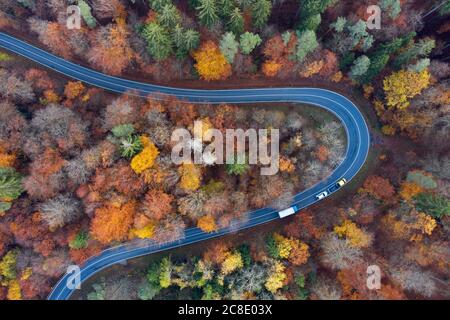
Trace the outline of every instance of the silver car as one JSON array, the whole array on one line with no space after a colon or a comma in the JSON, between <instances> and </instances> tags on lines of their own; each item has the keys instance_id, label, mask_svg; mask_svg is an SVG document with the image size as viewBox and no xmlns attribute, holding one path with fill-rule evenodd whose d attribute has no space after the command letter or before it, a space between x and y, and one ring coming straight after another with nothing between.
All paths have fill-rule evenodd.
<instances>
[{"instance_id":1,"label":"silver car","mask_svg":"<svg viewBox=\"0 0 450 320\"><path fill-rule=\"evenodd\" d=\"M320 200L328 196L328 192L326 191L324 191L316 195L316 199Z\"/></svg>"}]
</instances>

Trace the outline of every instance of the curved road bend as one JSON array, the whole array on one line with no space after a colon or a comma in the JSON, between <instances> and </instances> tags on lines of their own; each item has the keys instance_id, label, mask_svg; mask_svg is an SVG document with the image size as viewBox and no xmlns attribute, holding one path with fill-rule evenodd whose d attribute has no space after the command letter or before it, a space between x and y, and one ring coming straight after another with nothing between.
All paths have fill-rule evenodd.
<instances>
[{"instance_id":1,"label":"curved road bend","mask_svg":"<svg viewBox=\"0 0 450 320\"><path fill-rule=\"evenodd\" d=\"M363 116L356 106L347 98L335 92L317 88L272 88L250 89L216 90L201 90L174 88L142 83L110 76L72 63L6 34L0 32L0 46L10 51L27 58L67 76L104 89L120 93L133 89L138 95L145 96L157 92L174 96L195 103L209 103L213 104L228 103L238 104L264 102L286 102L311 104L333 113L344 125L347 136L347 147L345 159L332 173L329 177L310 188L301 192L293 197L292 206L296 205L299 210L307 207L317 202L315 195L325 190L343 177L349 182L358 172L364 164L367 157L370 145L370 139L368 127ZM101 270L114 264L133 258L182 246L217 237L279 219L278 211L271 208L263 208L248 213L246 220L234 221L231 226L224 228L212 233L206 233L195 227L186 229L183 236L175 241L158 245L150 240L137 241L106 249L100 254L87 260L81 268L80 275L82 282ZM58 300L69 299L74 290L68 288L66 284L69 276L65 275L54 287L48 298Z\"/></svg>"}]
</instances>

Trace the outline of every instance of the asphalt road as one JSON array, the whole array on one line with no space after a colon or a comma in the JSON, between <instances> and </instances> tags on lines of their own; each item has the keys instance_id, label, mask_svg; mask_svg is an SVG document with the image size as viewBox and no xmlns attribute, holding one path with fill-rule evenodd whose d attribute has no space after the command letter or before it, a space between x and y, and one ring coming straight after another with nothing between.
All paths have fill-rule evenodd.
<instances>
[{"instance_id":1,"label":"asphalt road","mask_svg":"<svg viewBox=\"0 0 450 320\"><path fill-rule=\"evenodd\" d=\"M199 90L175 88L153 85L109 76L81 66L65 60L4 33L0 33L0 46L8 50L70 77L101 88L120 93L133 89L135 94L145 96L157 92L170 95L196 103L207 103L216 104L225 103L236 104L264 102L282 102L305 103L311 104L333 113L344 125L347 135L347 147L345 159L332 173L329 177L312 187L294 196L291 204L297 206L299 210L307 207L317 202L315 195L327 189L341 179L346 178L348 182L355 176L364 164L367 157L370 145L370 135L365 119L356 106L347 98L335 92L318 88L272 88L250 89L216 90ZM87 260L81 268L80 275L82 282L101 270L114 264L133 258L182 246L217 237L279 219L278 211L270 208L264 208L247 213L247 219L240 221L233 221L230 227L224 228L212 233L206 233L195 227L186 229L183 237L173 242L157 244L149 240L136 241L107 249L100 254ZM65 275L54 287L47 299L68 299L74 291L66 285L70 275Z\"/></svg>"}]
</instances>

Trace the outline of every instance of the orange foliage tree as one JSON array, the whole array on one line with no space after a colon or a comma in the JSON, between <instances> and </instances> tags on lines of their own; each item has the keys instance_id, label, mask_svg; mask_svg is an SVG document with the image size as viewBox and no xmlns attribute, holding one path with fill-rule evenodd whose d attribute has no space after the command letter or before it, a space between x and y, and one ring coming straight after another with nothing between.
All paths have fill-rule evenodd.
<instances>
[{"instance_id":1,"label":"orange foliage tree","mask_svg":"<svg viewBox=\"0 0 450 320\"><path fill-rule=\"evenodd\" d=\"M413 197L422 192L423 192L423 188L415 183L413 182L408 182L406 181L402 183L401 188L399 194L401 198L407 201L410 201Z\"/></svg>"},{"instance_id":2,"label":"orange foliage tree","mask_svg":"<svg viewBox=\"0 0 450 320\"><path fill-rule=\"evenodd\" d=\"M217 241L210 245L203 255L204 260L211 263L216 264L220 264L224 261L227 256L228 252L230 248L230 244L224 241Z\"/></svg>"},{"instance_id":3,"label":"orange foliage tree","mask_svg":"<svg viewBox=\"0 0 450 320\"><path fill-rule=\"evenodd\" d=\"M276 61L270 60L265 62L264 62L262 66L262 70L263 74L269 77L274 77L282 67L282 64Z\"/></svg>"},{"instance_id":4,"label":"orange foliage tree","mask_svg":"<svg viewBox=\"0 0 450 320\"><path fill-rule=\"evenodd\" d=\"M325 49L323 54L324 58L324 64L320 71L320 75L323 76L330 76L334 74L338 71L337 61L337 57L335 53L329 50Z\"/></svg>"},{"instance_id":5,"label":"orange foliage tree","mask_svg":"<svg viewBox=\"0 0 450 320\"><path fill-rule=\"evenodd\" d=\"M298 266L306 263L310 255L309 250L309 246L306 244L302 242L298 241L293 241L292 244L292 248L288 259L293 265L297 265Z\"/></svg>"},{"instance_id":6,"label":"orange foliage tree","mask_svg":"<svg viewBox=\"0 0 450 320\"><path fill-rule=\"evenodd\" d=\"M166 193L160 190L152 189L145 196L145 200L143 204L145 212L147 216L156 220L160 220L161 219L172 211L172 202L174 198L173 196Z\"/></svg>"},{"instance_id":7,"label":"orange foliage tree","mask_svg":"<svg viewBox=\"0 0 450 320\"><path fill-rule=\"evenodd\" d=\"M208 41L203 43L199 49L193 53L193 57L196 61L195 67L201 78L205 80L222 80L228 78L231 74L231 66L228 62L225 57L220 51L219 47L212 41Z\"/></svg>"},{"instance_id":8,"label":"orange foliage tree","mask_svg":"<svg viewBox=\"0 0 450 320\"><path fill-rule=\"evenodd\" d=\"M98 42L93 45L88 55L90 63L104 71L113 75L120 75L128 66L135 55L130 46L128 39L130 32L123 18L116 18L116 24L111 24L106 27L100 28L98 32L104 36L97 36Z\"/></svg>"},{"instance_id":9,"label":"orange foliage tree","mask_svg":"<svg viewBox=\"0 0 450 320\"><path fill-rule=\"evenodd\" d=\"M134 201L131 201L122 205L113 203L95 210L95 215L91 222L91 235L103 244L107 244L112 241L120 241L126 239L128 235L128 232L132 224L136 205Z\"/></svg>"},{"instance_id":10,"label":"orange foliage tree","mask_svg":"<svg viewBox=\"0 0 450 320\"><path fill-rule=\"evenodd\" d=\"M329 151L328 148L323 145L320 145L317 149L315 153L315 155L321 163L327 161L329 155Z\"/></svg>"},{"instance_id":11,"label":"orange foliage tree","mask_svg":"<svg viewBox=\"0 0 450 320\"><path fill-rule=\"evenodd\" d=\"M284 71L288 73L295 69L292 67L296 64L288 58L294 53L296 45L297 40L296 36L292 34L286 43L280 34L278 34L268 40L265 45L263 51L265 56L267 60L263 63L262 70L266 76L273 77Z\"/></svg>"},{"instance_id":12,"label":"orange foliage tree","mask_svg":"<svg viewBox=\"0 0 450 320\"><path fill-rule=\"evenodd\" d=\"M204 216L203 216L198 219L197 226L202 230L209 233L214 231L217 230L217 226L214 217L210 215L206 215Z\"/></svg>"},{"instance_id":13,"label":"orange foliage tree","mask_svg":"<svg viewBox=\"0 0 450 320\"><path fill-rule=\"evenodd\" d=\"M67 98L72 100L78 97L82 94L85 89L85 86L79 81L69 81L66 85L64 89L64 93Z\"/></svg>"},{"instance_id":14,"label":"orange foliage tree","mask_svg":"<svg viewBox=\"0 0 450 320\"><path fill-rule=\"evenodd\" d=\"M286 172L291 173L295 170L295 166L290 158L282 157L280 159L279 167L281 172Z\"/></svg>"}]
</instances>

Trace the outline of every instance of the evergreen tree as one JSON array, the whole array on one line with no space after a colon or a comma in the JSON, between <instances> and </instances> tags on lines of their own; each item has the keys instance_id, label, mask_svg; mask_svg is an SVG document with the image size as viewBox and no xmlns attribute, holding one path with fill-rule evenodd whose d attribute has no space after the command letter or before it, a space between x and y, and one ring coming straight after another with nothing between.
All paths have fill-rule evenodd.
<instances>
[{"instance_id":1,"label":"evergreen tree","mask_svg":"<svg viewBox=\"0 0 450 320\"><path fill-rule=\"evenodd\" d=\"M230 175L243 175L249 168L249 166L247 162L247 159L243 156L238 155L238 157L234 159L235 160L231 163L227 163L226 166L226 172Z\"/></svg>"},{"instance_id":2,"label":"evergreen tree","mask_svg":"<svg viewBox=\"0 0 450 320\"><path fill-rule=\"evenodd\" d=\"M353 80L357 80L359 76L360 76L366 73L370 65L370 60L367 56L363 55L362 55L355 60L352 67L351 68L349 75Z\"/></svg>"},{"instance_id":3,"label":"evergreen tree","mask_svg":"<svg viewBox=\"0 0 450 320\"><path fill-rule=\"evenodd\" d=\"M309 16L302 24L303 29L306 30L316 30L320 24L321 22L321 14L314 14L316 15Z\"/></svg>"},{"instance_id":4,"label":"evergreen tree","mask_svg":"<svg viewBox=\"0 0 450 320\"><path fill-rule=\"evenodd\" d=\"M195 50L199 46L200 40L200 36L198 32L192 29L186 29L188 30L183 29L180 25L176 25L173 32L173 39L176 49L176 54L177 58L181 59L185 57L191 50Z\"/></svg>"},{"instance_id":5,"label":"evergreen tree","mask_svg":"<svg viewBox=\"0 0 450 320\"><path fill-rule=\"evenodd\" d=\"M259 1L254 1L252 5L252 11L253 26L256 28L260 29L265 26L270 15L272 7L272 4L270 0L257 0Z\"/></svg>"},{"instance_id":6,"label":"evergreen tree","mask_svg":"<svg viewBox=\"0 0 450 320\"><path fill-rule=\"evenodd\" d=\"M223 35L221 40L220 43L220 50L230 64L233 63L234 59L235 56L238 51L239 43L236 41L235 36L232 32L228 32Z\"/></svg>"},{"instance_id":7,"label":"evergreen tree","mask_svg":"<svg viewBox=\"0 0 450 320\"><path fill-rule=\"evenodd\" d=\"M152 10L159 12L163 9L163 7L167 5L171 5L172 3L172 1L170 0L149 0L149 5Z\"/></svg>"},{"instance_id":8,"label":"evergreen tree","mask_svg":"<svg viewBox=\"0 0 450 320\"><path fill-rule=\"evenodd\" d=\"M344 17L338 17L336 21L332 24L331 25L331 26L335 31L339 33L343 32L344 29L347 23L347 19Z\"/></svg>"},{"instance_id":9,"label":"evergreen tree","mask_svg":"<svg viewBox=\"0 0 450 320\"><path fill-rule=\"evenodd\" d=\"M441 196L428 193L422 193L415 197L415 204L418 210L425 213L430 215L436 218L440 218L450 215L450 201L445 198Z\"/></svg>"},{"instance_id":10,"label":"evergreen tree","mask_svg":"<svg viewBox=\"0 0 450 320\"><path fill-rule=\"evenodd\" d=\"M170 30L171 29L181 22L181 16L177 8L172 4L167 4L159 11L158 16L158 21L160 25Z\"/></svg>"},{"instance_id":11,"label":"evergreen tree","mask_svg":"<svg viewBox=\"0 0 450 320\"><path fill-rule=\"evenodd\" d=\"M450 12L450 3L448 0L439 10L439 15L443 16L449 14Z\"/></svg>"},{"instance_id":12,"label":"evergreen tree","mask_svg":"<svg viewBox=\"0 0 450 320\"><path fill-rule=\"evenodd\" d=\"M420 57L425 57L429 55L435 46L435 40L431 39L421 39L421 40L413 44L408 48L398 55L393 62L393 66L398 69L405 65L409 64L412 61Z\"/></svg>"},{"instance_id":13,"label":"evergreen tree","mask_svg":"<svg viewBox=\"0 0 450 320\"><path fill-rule=\"evenodd\" d=\"M419 73L421 72L425 69L430 66L430 59L426 58L425 58L418 60L416 63L408 66L407 70Z\"/></svg>"},{"instance_id":14,"label":"evergreen tree","mask_svg":"<svg viewBox=\"0 0 450 320\"><path fill-rule=\"evenodd\" d=\"M189 51L194 50L198 48L200 43L200 35L198 31L194 30L189 28L190 29L185 30L184 35L184 46L185 50L189 52Z\"/></svg>"},{"instance_id":15,"label":"evergreen tree","mask_svg":"<svg viewBox=\"0 0 450 320\"><path fill-rule=\"evenodd\" d=\"M219 15L221 19L226 20L228 20L235 8L236 8L234 0L218 0Z\"/></svg>"},{"instance_id":16,"label":"evergreen tree","mask_svg":"<svg viewBox=\"0 0 450 320\"><path fill-rule=\"evenodd\" d=\"M118 138L127 137L131 135L135 132L134 126L131 124L122 124L116 126L111 130L114 136Z\"/></svg>"},{"instance_id":17,"label":"evergreen tree","mask_svg":"<svg viewBox=\"0 0 450 320\"><path fill-rule=\"evenodd\" d=\"M350 38L354 40L352 44L354 48L355 47L362 42L362 47L363 51L367 51L372 45L374 40L372 35L369 34L367 30L367 26L366 22L362 20L358 20L358 22L353 25L351 25L347 27L349 34Z\"/></svg>"},{"instance_id":18,"label":"evergreen tree","mask_svg":"<svg viewBox=\"0 0 450 320\"><path fill-rule=\"evenodd\" d=\"M18 198L24 190L22 186L22 177L15 169L7 167L0 167L0 199L4 199L13 200Z\"/></svg>"},{"instance_id":19,"label":"evergreen tree","mask_svg":"<svg viewBox=\"0 0 450 320\"><path fill-rule=\"evenodd\" d=\"M381 0L380 2L379 0L379 5L382 10L385 11L389 12L389 17L393 19L395 19L400 14L401 10L400 0Z\"/></svg>"},{"instance_id":20,"label":"evergreen tree","mask_svg":"<svg viewBox=\"0 0 450 320\"><path fill-rule=\"evenodd\" d=\"M199 0L200 4L197 8L196 8L198 12L198 16L202 24L208 27L211 27L217 23L218 23L219 19L217 12L216 0Z\"/></svg>"},{"instance_id":21,"label":"evergreen tree","mask_svg":"<svg viewBox=\"0 0 450 320\"><path fill-rule=\"evenodd\" d=\"M90 234L85 231L80 231L80 232L76 234L75 238L71 241L69 243L69 247L72 249L79 249L86 248L88 245L89 235Z\"/></svg>"},{"instance_id":22,"label":"evergreen tree","mask_svg":"<svg viewBox=\"0 0 450 320\"><path fill-rule=\"evenodd\" d=\"M314 23L318 21L317 16L318 14L322 14L330 4L332 4L333 0L301 0L300 9L300 14L299 19L298 30L301 31L307 30L310 26L317 28L318 24ZM312 17L316 16L315 18ZM316 29L311 29L314 30Z\"/></svg>"},{"instance_id":23,"label":"evergreen tree","mask_svg":"<svg viewBox=\"0 0 450 320\"><path fill-rule=\"evenodd\" d=\"M239 8L237 7L235 8L234 8L229 17L229 20L227 25L228 29L236 35L241 35L244 31L244 19Z\"/></svg>"},{"instance_id":24,"label":"evergreen tree","mask_svg":"<svg viewBox=\"0 0 450 320\"><path fill-rule=\"evenodd\" d=\"M240 36L240 46L242 53L249 55L256 47L260 45L262 41L259 35L248 32L246 32Z\"/></svg>"},{"instance_id":25,"label":"evergreen tree","mask_svg":"<svg viewBox=\"0 0 450 320\"><path fill-rule=\"evenodd\" d=\"M172 41L166 29L157 23L153 22L148 24L143 28L142 33L143 38L147 41L147 49L149 53L155 60L160 61L167 59L171 55L173 51L172 45Z\"/></svg>"},{"instance_id":26,"label":"evergreen tree","mask_svg":"<svg viewBox=\"0 0 450 320\"><path fill-rule=\"evenodd\" d=\"M385 67L389 60L391 55L393 54L401 48L410 43L414 37L416 33L412 32L407 35L401 38L396 38L389 42L381 44L374 52L368 55L371 62L368 70L360 80L361 83L370 83L381 71Z\"/></svg>"},{"instance_id":27,"label":"evergreen tree","mask_svg":"<svg viewBox=\"0 0 450 320\"><path fill-rule=\"evenodd\" d=\"M141 139L136 135L129 135L131 136L124 137L120 139L119 144L119 149L121 156L125 158L130 159L135 155L141 151L142 151L143 147L143 145Z\"/></svg>"},{"instance_id":28,"label":"evergreen tree","mask_svg":"<svg viewBox=\"0 0 450 320\"><path fill-rule=\"evenodd\" d=\"M295 54L295 59L299 62L301 62L306 58L307 54L313 51L317 48L318 44L315 32L311 30L306 30L302 32L297 32L298 41L297 44L297 48Z\"/></svg>"},{"instance_id":29,"label":"evergreen tree","mask_svg":"<svg viewBox=\"0 0 450 320\"><path fill-rule=\"evenodd\" d=\"M83 0L79 0L78 2L78 6L80 10L81 15L89 28L91 28L91 29L96 27L96 21L92 14L91 9L91 7Z\"/></svg>"}]
</instances>

